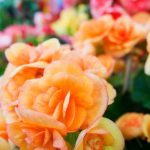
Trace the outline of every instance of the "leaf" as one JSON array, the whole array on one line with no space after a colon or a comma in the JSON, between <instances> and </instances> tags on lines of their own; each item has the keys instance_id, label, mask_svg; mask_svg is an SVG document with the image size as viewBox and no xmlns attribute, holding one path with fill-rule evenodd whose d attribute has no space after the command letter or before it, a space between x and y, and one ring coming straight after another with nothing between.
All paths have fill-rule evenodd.
<instances>
[{"instance_id":1,"label":"leaf","mask_svg":"<svg viewBox=\"0 0 150 150\"><path fill-rule=\"evenodd\" d=\"M115 87L122 86L124 81L124 74L123 73L119 73L117 74L116 74L112 76L108 79L108 83L109 82Z\"/></svg>"},{"instance_id":2,"label":"leaf","mask_svg":"<svg viewBox=\"0 0 150 150\"><path fill-rule=\"evenodd\" d=\"M66 141L70 143L68 144L71 144L72 147L74 147L77 139L80 132L78 131L79 132L70 133L69 132L65 138Z\"/></svg>"},{"instance_id":3,"label":"leaf","mask_svg":"<svg viewBox=\"0 0 150 150\"><path fill-rule=\"evenodd\" d=\"M150 76L145 75L145 74L143 69L139 71L135 77L133 81L133 85L132 85L133 87L132 88L131 95L134 101L138 103L144 107L150 109Z\"/></svg>"},{"instance_id":4,"label":"leaf","mask_svg":"<svg viewBox=\"0 0 150 150\"><path fill-rule=\"evenodd\" d=\"M7 63L4 53L5 52L0 52L0 76L4 73Z\"/></svg>"}]
</instances>

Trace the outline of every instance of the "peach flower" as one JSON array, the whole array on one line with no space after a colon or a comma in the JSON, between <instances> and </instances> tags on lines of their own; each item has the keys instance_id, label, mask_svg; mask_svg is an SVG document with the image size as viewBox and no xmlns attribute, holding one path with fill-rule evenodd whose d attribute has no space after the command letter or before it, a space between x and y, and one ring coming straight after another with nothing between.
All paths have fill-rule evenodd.
<instances>
[{"instance_id":1,"label":"peach flower","mask_svg":"<svg viewBox=\"0 0 150 150\"><path fill-rule=\"evenodd\" d=\"M44 150L55 149L66 150L69 148L63 138L68 132L72 132L84 129L95 123L104 113L108 104L112 103L116 93L112 86L103 79L107 73L106 68L96 56L85 54L80 55L80 51L70 51L70 47L60 45L57 39L51 39L35 47L29 46L23 43L19 43L10 47L6 52L9 64L4 74L0 80L1 85L0 88L0 96L2 104L3 112L6 118L7 128L9 138L22 150L31 150L35 149L38 150L42 149ZM110 64L105 64L108 69Z\"/></svg>"},{"instance_id":2,"label":"peach flower","mask_svg":"<svg viewBox=\"0 0 150 150\"><path fill-rule=\"evenodd\" d=\"M105 149L106 150L110 149L119 150L123 150L124 144L123 136L122 135L120 131L117 127L111 120L104 118L103 118L93 126L87 129L82 131L79 136L76 143L75 150L101 150Z\"/></svg>"},{"instance_id":3,"label":"peach flower","mask_svg":"<svg viewBox=\"0 0 150 150\"><path fill-rule=\"evenodd\" d=\"M22 150L32 150L34 149L39 150L43 149L41 150L68 150L67 145L67 144L64 140L61 134L65 134L65 127L61 122L57 121L51 117L47 115L44 116L46 118L43 118L43 116L41 113L36 113L35 115L35 112L31 110L17 109L16 110L20 116L20 122L15 122L7 125L7 130L9 137L13 142L15 144Z\"/></svg>"},{"instance_id":4,"label":"peach flower","mask_svg":"<svg viewBox=\"0 0 150 150\"><path fill-rule=\"evenodd\" d=\"M118 18L115 22L106 38L104 40L103 47L106 53L107 53L115 57L120 57L124 56L124 55L129 53L138 42L144 39L145 35L145 30L138 24L137 24L132 20L128 17L127 16L123 16L119 18Z\"/></svg>"},{"instance_id":5,"label":"peach flower","mask_svg":"<svg viewBox=\"0 0 150 150\"><path fill-rule=\"evenodd\" d=\"M101 54L103 55L99 55L98 57L100 61L105 67L107 72L106 73L105 78L106 78L110 77L114 70L115 63L115 59L110 55L106 54Z\"/></svg>"},{"instance_id":6,"label":"peach flower","mask_svg":"<svg viewBox=\"0 0 150 150\"><path fill-rule=\"evenodd\" d=\"M1 85L0 96L3 103L9 103L9 102L17 100L19 93L20 88L24 83L27 80L41 77L43 74L44 68L46 67L47 63L43 62L37 62L29 64L18 66L20 67L15 68L8 76L6 72L2 78L2 80L6 80L2 82L4 83L2 84ZM12 66L11 67L12 69Z\"/></svg>"},{"instance_id":7,"label":"peach flower","mask_svg":"<svg viewBox=\"0 0 150 150\"><path fill-rule=\"evenodd\" d=\"M11 150L14 146L10 141L9 143L8 136L6 129L6 123L2 110L0 106L0 150Z\"/></svg>"},{"instance_id":8,"label":"peach flower","mask_svg":"<svg viewBox=\"0 0 150 150\"><path fill-rule=\"evenodd\" d=\"M6 106L9 108L4 107L8 125L8 130L9 138L19 147L23 150L28 149L28 150L36 148L37 149L43 148L45 150L52 149L57 150L55 149L66 150L67 146L61 135L65 135L67 131L68 132L72 132L88 126L98 119L104 112L107 106L108 97L105 82L101 79L94 75L88 72L84 73L80 66L73 62L63 60L59 60L51 63L45 69L43 77L26 81L20 89L18 94L17 101L11 102Z\"/></svg>"},{"instance_id":9,"label":"peach flower","mask_svg":"<svg viewBox=\"0 0 150 150\"><path fill-rule=\"evenodd\" d=\"M73 52L72 52L63 57L62 58L62 59L67 60L71 62L74 62L80 66L83 71L88 73L92 73L100 77L101 78L107 78L113 70L114 63L115 63L113 58L111 56L107 55L101 55L101 57L91 56L93 55L84 54L78 50ZM109 103L110 104L112 104L114 99L116 96L116 92L112 85L105 81L105 85L108 93ZM104 62L104 58L105 60L107 62Z\"/></svg>"},{"instance_id":10,"label":"peach flower","mask_svg":"<svg viewBox=\"0 0 150 150\"><path fill-rule=\"evenodd\" d=\"M47 66L44 72L44 76L38 79L28 80L21 89L18 99L19 104L19 108L23 108L33 110L38 116L38 112L42 113L44 119L45 114L49 115L65 124L69 132L76 131L89 125L103 114L107 106L108 97L106 87L104 81L93 74L89 73L84 73L80 67L76 64L72 62L65 60L59 60L61 61L56 61ZM75 119L78 118L78 120Z\"/></svg>"},{"instance_id":11,"label":"peach flower","mask_svg":"<svg viewBox=\"0 0 150 150\"><path fill-rule=\"evenodd\" d=\"M93 42L95 43L96 42L100 42L108 33L113 24L114 20L113 19L110 15L105 15L98 19L95 19L83 22L80 27L78 31L75 36L75 42L79 43L82 42L89 41L93 43Z\"/></svg>"},{"instance_id":12,"label":"peach flower","mask_svg":"<svg viewBox=\"0 0 150 150\"><path fill-rule=\"evenodd\" d=\"M122 133L125 139L129 140L143 135L142 125L144 117L144 115L140 113L127 113L125 114L118 119L117 122L116 122Z\"/></svg>"},{"instance_id":13,"label":"peach flower","mask_svg":"<svg viewBox=\"0 0 150 150\"><path fill-rule=\"evenodd\" d=\"M23 43L16 43L11 46L7 49L5 53L7 58L10 63L16 66L22 65L25 64L32 63L37 61L41 61L50 62L54 59L54 60L59 58L63 55L70 52L69 47L65 46L61 46L58 40L56 39L50 39L40 44L36 47L31 46Z\"/></svg>"},{"instance_id":14,"label":"peach flower","mask_svg":"<svg viewBox=\"0 0 150 150\"><path fill-rule=\"evenodd\" d=\"M135 21L139 23L144 25L148 25L150 22L150 14L147 12L139 12L137 13L133 16L132 17Z\"/></svg>"}]
</instances>

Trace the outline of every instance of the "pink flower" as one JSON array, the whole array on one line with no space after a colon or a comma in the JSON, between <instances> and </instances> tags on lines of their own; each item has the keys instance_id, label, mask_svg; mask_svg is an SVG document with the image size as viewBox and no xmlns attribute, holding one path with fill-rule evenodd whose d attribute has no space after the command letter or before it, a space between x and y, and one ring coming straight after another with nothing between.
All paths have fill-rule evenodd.
<instances>
[{"instance_id":1,"label":"pink flower","mask_svg":"<svg viewBox=\"0 0 150 150\"><path fill-rule=\"evenodd\" d=\"M143 11L150 11L150 0L119 0L120 3L126 10L128 12L131 14L138 13L136 12Z\"/></svg>"},{"instance_id":2,"label":"pink flower","mask_svg":"<svg viewBox=\"0 0 150 150\"><path fill-rule=\"evenodd\" d=\"M64 7L68 7L73 6L80 2L80 0L64 0Z\"/></svg>"},{"instance_id":3,"label":"pink flower","mask_svg":"<svg viewBox=\"0 0 150 150\"><path fill-rule=\"evenodd\" d=\"M0 42L1 40L0 45L0 50L2 50L8 47L12 42L12 37L5 33L1 32L0 33Z\"/></svg>"},{"instance_id":4,"label":"pink flower","mask_svg":"<svg viewBox=\"0 0 150 150\"><path fill-rule=\"evenodd\" d=\"M126 14L125 10L117 4L115 2L115 5L113 5L114 0L91 0L91 4L90 2L92 16L95 18L99 18L101 15L108 14L113 15L111 16L115 19L121 16L122 15Z\"/></svg>"},{"instance_id":5,"label":"pink flower","mask_svg":"<svg viewBox=\"0 0 150 150\"><path fill-rule=\"evenodd\" d=\"M25 25L12 25L8 27L4 30L4 32L12 37L15 42L18 38L20 39L21 38L25 38L33 33L34 29L34 27L33 26Z\"/></svg>"},{"instance_id":6,"label":"pink flower","mask_svg":"<svg viewBox=\"0 0 150 150\"><path fill-rule=\"evenodd\" d=\"M34 21L35 25L40 27L46 25L50 24L53 18L51 14L50 13L36 12L34 16Z\"/></svg>"},{"instance_id":7,"label":"pink flower","mask_svg":"<svg viewBox=\"0 0 150 150\"><path fill-rule=\"evenodd\" d=\"M106 10L106 9L110 8L113 2L113 0L92 0L90 1L91 11L92 15L96 18L100 17Z\"/></svg>"}]
</instances>

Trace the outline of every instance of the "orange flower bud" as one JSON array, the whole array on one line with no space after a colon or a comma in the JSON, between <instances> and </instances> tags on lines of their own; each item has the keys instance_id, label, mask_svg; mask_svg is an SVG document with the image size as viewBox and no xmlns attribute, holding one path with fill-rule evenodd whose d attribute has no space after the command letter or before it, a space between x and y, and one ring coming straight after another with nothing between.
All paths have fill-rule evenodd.
<instances>
[{"instance_id":1,"label":"orange flower bud","mask_svg":"<svg viewBox=\"0 0 150 150\"><path fill-rule=\"evenodd\" d=\"M125 114L118 119L117 122L116 122L122 133L125 138L125 139L129 140L143 135L142 126L144 115L140 113L127 113Z\"/></svg>"}]
</instances>

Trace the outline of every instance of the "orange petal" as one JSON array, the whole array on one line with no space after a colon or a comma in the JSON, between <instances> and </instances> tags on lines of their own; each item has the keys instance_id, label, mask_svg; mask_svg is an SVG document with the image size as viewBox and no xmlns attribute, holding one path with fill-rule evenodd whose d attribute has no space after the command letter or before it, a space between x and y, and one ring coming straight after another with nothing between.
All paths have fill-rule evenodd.
<instances>
[{"instance_id":1,"label":"orange petal","mask_svg":"<svg viewBox=\"0 0 150 150\"><path fill-rule=\"evenodd\" d=\"M60 71L63 72L67 72L71 74L80 74L82 70L81 69L79 66L74 63L68 63L68 61L64 61L60 60L62 61L56 61L51 64L47 66L44 72L44 75L53 75L60 72ZM63 67L62 65L63 63Z\"/></svg>"},{"instance_id":2,"label":"orange petal","mask_svg":"<svg viewBox=\"0 0 150 150\"><path fill-rule=\"evenodd\" d=\"M38 126L50 128L57 129L64 134L66 132L66 128L64 124L54 119L52 116L38 112L32 110L26 109L25 109L21 107L22 108L18 108L17 111L21 118L24 122L32 124Z\"/></svg>"},{"instance_id":3,"label":"orange petal","mask_svg":"<svg viewBox=\"0 0 150 150\"><path fill-rule=\"evenodd\" d=\"M71 100L67 109L65 118L66 124L67 127L71 126L71 125L73 122L75 118L75 112L76 108L75 107L75 101L73 100Z\"/></svg>"},{"instance_id":4,"label":"orange petal","mask_svg":"<svg viewBox=\"0 0 150 150\"><path fill-rule=\"evenodd\" d=\"M65 117L66 113L66 111L68 107L70 100L70 92L68 92L64 100L63 107L63 117Z\"/></svg>"},{"instance_id":5,"label":"orange petal","mask_svg":"<svg viewBox=\"0 0 150 150\"><path fill-rule=\"evenodd\" d=\"M25 64L29 63L29 52L34 48L26 44L22 43L16 43L14 44L9 48L5 51L6 56L9 61L10 62L14 65L16 65L16 66Z\"/></svg>"},{"instance_id":6,"label":"orange petal","mask_svg":"<svg viewBox=\"0 0 150 150\"><path fill-rule=\"evenodd\" d=\"M93 106L89 109L87 111L87 116L83 126L83 128L85 128L98 119L101 118L105 111L107 107L108 103L108 95L105 83L106 82L102 79L101 79L95 75L90 73L87 74L87 75L93 82L94 87L93 90L92 96L94 101L93 102Z\"/></svg>"},{"instance_id":7,"label":"orange petal","mask_svg":"<svg viewBox=\"0 0 150 150\"><path fill-rule=\"evenodd\" d=\"M74 121L73 121L72 125L67 129L72 132L74 131L78 131L76 130L80 129L81 126L85 120L87 114L85 109L79 106L76 106L75 115Z\"/></svg>"},{"instance_id":8,"label":"orange petal","mask_svg":"<svg viewBox=\"0 0 150 150\"><path fill-rule=\"evenodd\" d=\"M25 135L22 133L21 128L21 123L11 123L13 124L8 124L7 126L7 130L9 137L15 145L19 146L24 145L25 145L25 143L24 138L25 140Z\"/></svg>"},{"instance_id":9,"label":"orange petal","mask_svg":"<svg viewBox=\"0 0 150 150\"><path fill-rule=\"evenodd\" d=\"M55 147L57 149L64 150L68 150L67 146L63 138L59 133L58 131L57 133L56 129L54 132L53 130L53 147Z\"/></svg>"}]
</instances>

